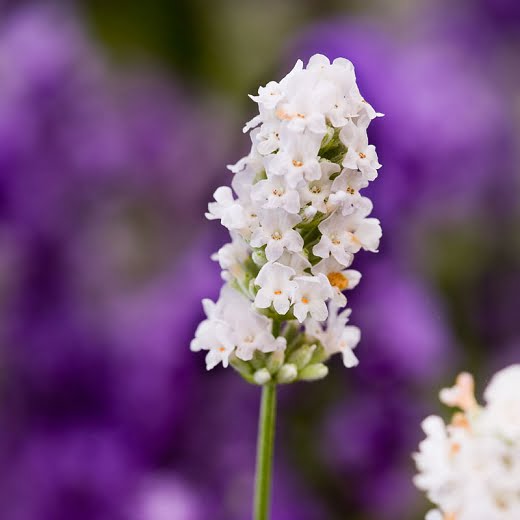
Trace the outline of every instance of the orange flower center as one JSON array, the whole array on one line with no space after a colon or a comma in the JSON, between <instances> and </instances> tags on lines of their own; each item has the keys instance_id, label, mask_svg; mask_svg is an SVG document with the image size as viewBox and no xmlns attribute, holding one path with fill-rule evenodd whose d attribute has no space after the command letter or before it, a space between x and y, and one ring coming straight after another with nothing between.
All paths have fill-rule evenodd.
<instances>
[{"instance_id":1,"label":"orange flower center","mask_svg":"<svg viewBox=\"0 0 520 520\"><path fill-rule=\"evenodd\" d=\"M338 272L332 272L327 275L327 277L330 283L333 287L337 287L340 291L343 291L348 288L348 280L342 273Z\"/></svg>"}]
</instances>

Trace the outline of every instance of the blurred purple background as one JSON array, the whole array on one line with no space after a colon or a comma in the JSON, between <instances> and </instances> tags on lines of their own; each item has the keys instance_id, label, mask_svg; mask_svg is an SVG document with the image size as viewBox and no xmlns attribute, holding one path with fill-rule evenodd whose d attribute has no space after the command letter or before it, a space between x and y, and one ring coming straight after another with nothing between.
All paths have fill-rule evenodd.
<instances>
[{"instance_id":1,"label":"blurred purple background","mask_svg":"<svg viewBox=\"0 0 520 520\"><path fill-rule=\"evenodd\" d=\"M370 194L385 231L380 255L362 257L357 266L364 280L351 297L352 321L363 329L359 367L348 371L334 362L329 378L312 386L301 383L281 390L273 514L273 520L417 520L428 506L410 483L414 471L410 455L421 436L420 419L438 409L435 392L463 367L486 379L494 370L520 358L520 231L518 150L520 131L520 6L515 0L442 2L254 1L104 2L0 2L0 518L7 520L238 520L249 519L259 392L229 370L206 372L202 358L189 352L189 342L202 313L200 298L216 296L221 282L218 269L208 258L226 239L226 233L202 217L215 186L231 181L225 165L241 158L248 144L240 129L254 110L246 95L286 72L297 57L305 59L316 52L352 59L363 95L386 116L370 128L384 167Z\"/></svg>"}]
</instances>

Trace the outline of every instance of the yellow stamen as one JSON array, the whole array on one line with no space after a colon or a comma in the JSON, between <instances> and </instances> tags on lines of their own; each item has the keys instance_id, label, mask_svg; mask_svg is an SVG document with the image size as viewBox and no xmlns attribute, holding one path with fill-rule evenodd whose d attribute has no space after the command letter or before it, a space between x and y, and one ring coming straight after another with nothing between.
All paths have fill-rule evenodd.
<instances>
[{"instance_id":1,"label":"yellow stamen","mask_svg":"<svg viewBox=\"0 0 520 520\"><path fill-rule=\"evenodd\" d=\"M284 109L279 108L276 112L276 115L279 119L284 120L289 120L293 119L293 116L292 116L283 110Z\"/></svg>"},{"instance_id":2,"label":"yellow stamen","mask_svg":"<svg viewBox=\"0 0 520 520\"><path fill-rule=\"evenodd\" d=\"M365 159L366 157L367 156L363 153L361 152L360 151L359 156L361 159Z\"/></svg>"},{"instance_id":3,"label":"yellow stamen","mask_svg":"<svg viewBox=\"0 0 520 520\"><path fill-rule=\"evenodd\" d=\"M297 167L301 167L303 166L303 162L297 160L293 160L292 162L293 166Z\"/></svg>"},{"instance_id":4,"label":"yellow stamen","mask_svg":"<svg viewBox=\"0 0 520 520\"><path fill-rule=\"evenodd\" d=\"M301 301L304 304L308 304L309 302L308 298L304 297L303 298L302 296Z\"/></svg>"},{"instance_id":5,"label":"yellow stamen","mask_svg":"<svg viewBox=\"0 0 520 520\"><path fill-rule=\"evenodd\" d=\"M355 244L360 246L362 245L360 240L359 240L357 236L352 233L350 233L350 238L351 242Z\"/></svg>"},{"instance_id":6,"label":"yellow stamen","mask_svg":"<svg viewBox=\"0 0 520 520\"><path fill-rule=\"evenodd\" d=\"M450 454L453 456L460 452L461 448L461 446L459 443L455 442L453 442L450 447Z\"/></svg>"},{"instance_id":7,"label":"yellow stamen","mask_svg":"<svg viewBox=\"0 0 520 520\"><path fill-rule=\"evenodd\" d=\"M455 427L461 428L463 429L470 430L470 424L468 419L465 414L459 412L454 414L451 421L451 425Z\"/></svg>"},{"instance_id":8,"label":"yellow stamen","mask_svg":"<svg viewBox=\"0 0 520 520\"><path fill-rule=\"evenodd\" d=\"M333 287L337 287L340 291L343 291L347 289L349 284L348 280L342 273L338 272L332 272L327 275L327 277L330 283Z\"/></svg>"},{"instance_id":9,"label":"yellow stamen","mask_svg":"<svg viewBox=\"0 0 520 520\"><path fill-rule=\"evenodd\" d=\"M459 374L456 380L455 386L451 388L442 390L440 395L441 401L450 406L456 406L467 412L476 409L478 406L474 394L474 380L471 374L463 372L464 373Z\"/></svg>"},{"instance_id":10,"label":"yellow stamen","mask_svg":"<svg viewBox=\"0 0 520 520\"><path fill-rule=\"evenodd\" d=\"M282 291L280 290L275 290L274 293L276 295L281 295L282 293Z\"/></svg>"}]
</instances>

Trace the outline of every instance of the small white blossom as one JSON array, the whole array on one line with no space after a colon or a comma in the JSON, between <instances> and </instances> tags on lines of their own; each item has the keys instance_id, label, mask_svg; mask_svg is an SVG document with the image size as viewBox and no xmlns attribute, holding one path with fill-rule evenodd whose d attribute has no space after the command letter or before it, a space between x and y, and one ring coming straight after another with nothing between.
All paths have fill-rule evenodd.
<instances>
[{"instance_id":1,"label":"small white blossom","mask_svg":"<svg viewBox=\"0 0 520 520\"><path fill-rule=\"evenodd\" d=\"M282 256L278 262L289 267L293 269L297 276L302 276L309 273L305 272L311 269L312 265L304 254L300 253L292 253L285 251Z\"/></svg>"},{"instance_id":2,"label":"small white blossom","mask_svg":"<svg viewBox=\"0 0 520 520\"><path fill-rule=\"evenodd\" d=\"M275 119L269 121L265 121L257 131L252 136L256 143L258 153L264 156L276 152L280 147L280 134L281 126L279 121Z\"/></svg>"},{"instance_id":3,"label":"small white blossom","mask_svg":"<svg viewBox=\"0 0 520 520\"><path fill-rule=\"evenodd\" d=\"M332 289L326 276L320 273L316 276L304 276L296 277L297 287L293 299L294 302L293 313L301 324L309 314L316 321L323 321L327 318L328 312L327 306L325 302L332 297Z\"/></svg>"},{"instance_id":4,"label":"small white blossom","mask_svg":"<svg viewBox=\"0 0 520 520\"><path fill-rule=\"evenodd\" d=\"M298 286L296 282L292 280L296 273L292 268L275 262L266 264L261 269L256 279L256 283L260 288L256 296L254 303L256 307L263 309L273 306L277 313L283 315L287 313L290 307L295 292Z\"/></svg>"},{"instance_id":5,"label":"small white blossom","mask_svg":"<svg viewBox=\"0 0 520 520\"><path fill-rule=\"evenodd\" d=\"M250 301L229 285L225 285L222 290L218 301L214 303L209 300L204 300L203 304L207 319L199 325L191 345L192 351L207 350L206 362L208 371L221 362L224 366L228 366L230 354L234 353L241 359L245 361L252 359L254 351L271 352L285 348L285 339L280 337L274 338L271 333L272 322L266 317L254 311Z\"/></svg>"},{"instance_id":6,"label":"small white blossom","mask_svg":"<svg viewBox=\"0 0 520 520\"><path fill-rule=\"evenodd\" d=\"M413 481L438 508L429 512L426 519L457 520L514 520L520 516L520 437L510 436L509 424L518 419L518 376L520 372L520 365L515 365L500 372L495 376L485 392L487 406L480 407L475 399L473 378L465 372L459 376L454 387L441 391L441 397L444 402L458 407L463 411L455 413L450 424L446 425L440 417L430 416L422 423L426 438L419 444L419 452L414 456L419 473Z\"/></svg>"},{"instance_id":7,"label":"small white blossom","mask_svg":"<svg viewBox=\"0 0 520 520\"><path fill-rule=\"evenodd\" d=\"M304 243L302 238L298 232L293 229L301 220L299 216L290 214L281 209L278 209L263 213L260 227L255 230L251 238L251 246L256 248L266 245L265 251L268 262L272 262L278 260L286 249L292 252L298 252L302 251Z\"/></svg>"},{"instance_id":8,"label":"small white blossom","mask_svg":"<svg viewBox=\"0 0 520 520\"><path fill-rule=\"evenodd\" d=\"M240 236L236 236L231 243L226 244L219 249L218 252L214 253L211 257L212 260L217 261L222 269L222 278L227 281L230 275L235 278L240 278L244 273L244 262L249 258L251 251L248 245Z\"/></svg>"},{"instance_id":9,"label":"small white blossom","mask_svg":"<svg viewBox=\"0 0 520 520\"><path fill-rule=\"evenodd\" d=\"M486 389L484 396L487 403L486 412L486 419L490 427L498 434L511 441L520 443L520 363L509 367L501 371L494 376Z\"/></svg>"},{"instance_id":10,"label":"small white blossom","mask_svg":"<svg viewBox=\"0 0 520 520\"><path fill-rule=\"evenodd\" d=\"M327 213L327 207L326 203L330 194L331 186L330 176L340 170L339 166L328 161L322 161L320 164L321 174L321 178L317 180L311 181L301 185L299 189L300 197L303 205L307 205L306 210L310 207L314 208L313 216L318 211L323 213Z\"/></svg>"},{"instance_id":11,"label":"small white blossom","mask_svg":"<svg viewBox=\"0 0 520 520\"><path fill-rule=\"evenodd\" d=\"M367 214L371 213L372 203L367 197L361 197L360 190L366 187L368 183L361 172L354 170L345 169L338 177L334 179L331 189L331 194L329 198L329 205L333 208L340 208L343 216L350 215L358 209Z\"/></svg>"},{"instance_id":12,"label":"small white blossom","mask_svg":"<svg viewBox=\"0 0 520 520\"><path fill-rule=\"evenodd\" d=\"M295 188L306 180L309 181L321 179L321 169L318 154L321 142L321 138L311 133L306 133L295 135L290 134L286 129L281 132L281 150L275 155L270 156L266 166L268 176L284 176L287 180L288 185Z\"/></svg>"},{"instance_id":13,"label":"small white blossom","mask_svg":"<svg viewBox=\"0 0 520 520\"><path fill-rule=\"evenodd\" d=\"M333 304L329 304L328 318L325 329L317 320L308 320L305 325L307 334L317 339L322 345L329 356L338 353L342 354L344 364L348 369L355 366L359 363L353 351L359 342L361 334L358 327L346 325L352 310L348 309L338 313L338 308Z\"/></svg>"},{"instance_id":14,"label":"small white blossom","mask_svg":"<svg viewBox=\"0 0 520 520\"><path fill-rule=\"evenodd\" d=\"M379 241L382 234L380 225L378 220L373 218L365 218L362 213L357 212L347 216L335 213L328 218L319 225L319 229L322 234L320 242L313 249L313 253L320 258L328 258L331 253L336 260L345 266L349 266L352 261L352 255L356 253L361 249L369 251L376 252L379 245Z\"/></svg>"},{"instance_id":15,"label":"small white blossom","mask_svg":"<svg viewBox=\"0 0 520 520\"><path fill-rule=\"evenodd\" d=\"M321 273L327 276L334 293L332 301L340 308L346 306L347 300L342 291L354 289L358 284L361 278L361 274L359 271L352 269L347 269L332 256L322 260L312 267L312 273L315 274Z\"/></svg>"},{"instance_id":16,"label":"small white blossom","mask_svg":"<svg viewBox=\"0 0 520 520\"><path fill-rule=\"evenodd\" d=\"M343 167L354 170L356 169L360 170L367 180L372 181L377 177L377 171L381 166L378 161L374 145L369 145L367 135L363 128L357 126L352 122L348 122L342 129L340 133L340 138L344 145L349 149L343 161Z\"/></svg>"},{"instance_id":17,"label":"small white blossom","mask_svg":"<svg viewBox=\"0 0 520 520\"><path fill-rule=\"evenodd\" d=\"M244 209L238 201L233 198L232 190L228 187L219 187L214 193L215 202L209 203L206 218L213 220L217 219L221 220L222 225L230 230L234 230L244 228L246 225L246 218Z\"/></svg>"},{"instance_id":18,"label":"small white blossom","mask_svg":"<svg viewBox=\"0 0 520 520\"><path fill-rule=\"evenodd\" d=\"M300 196L297 190L289 186L285 177L281 176L272 176L271 179L262 180L255 184L252 191L252 198L265 209L273 209L280 208L292 214L298 214L300 210Z\"/></svg>"}]
</instances>

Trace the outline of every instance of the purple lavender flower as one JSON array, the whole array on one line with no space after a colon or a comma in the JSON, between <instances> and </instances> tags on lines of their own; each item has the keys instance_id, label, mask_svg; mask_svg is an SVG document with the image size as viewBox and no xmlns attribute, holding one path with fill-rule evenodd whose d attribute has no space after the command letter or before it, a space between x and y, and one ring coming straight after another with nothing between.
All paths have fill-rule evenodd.
<instances>
[{"instance_id":1,"label":"purple lavender flower","mask_svg":"<svg viewBox=\"0 0 520 520\"><path fill-rule=\"evenodd\" d=\"M200 298L219 285L218 272L207 258L217 247L218 236L200 242L205 251L188 253L199 232L197 218L212 188L204 189L225 162L225 142L214 134L214 109L195 102L157 76L137 81L134 71L119 79L111 77L106 64L72 14L43 6L12 9L0 24L0 55L8 59L0 64L0 75L9 79L0 86L0 268L2 283L1 359L7 373L2 386L7 399L0 416L7 436L20 436L24 442L6 459L14 470L0 503L1 514L14 520L73 518L123 520L133 517L123 508L147 474L154 474L180 436L198 369L187 347L201 313ZM178 476L178 496L191 503L197 500L182 476ZM0 450L7 454L9 442L2 437ZM212 143L200 154L200 142ZM50 476L43 471L46 466L54 466Z\"/></svg>"},{"instance_id":2,"label":"purple lavender flower","mask_svg":"<svg viewBox=\"0 0 520 520\"><path fill-rule=\"evenodd\" d=\"M362 340L358 354L361 362L355 375L381 385L391 385L396 381L422 383L435 381L443 372L448 361L454 361L453 347L454 343L441 303L432 291L418 278L404 272L397 262L388 259L363 268L370 283L361 282L352 295L353 306L356 310L355 318L363 332Z\"/></svg>"},{"instance_id":3,"label":"purple lavender flower","mask_svg":"<svg viewBox=\"0 0 520 520\"><path fill-rule=\"evenodd\" d=\"M412 470L410 454L421 435L418 425L425 412L425 406L414 399L412 395L394 386L393 391L382 394L375 393L367 386L357 389L348 400L340 403L331 409L325 421L321 445L325 447L334 446L334 450L324 450L322 455L335 477L342 481L343 499L346 504L353 504L367 514L387 519L411 518L411 514L416 508L416 495L410 477Z\"/></svg>"},{"instance_id":4,"label":"purple lavender flower","mask_svg":"<svg viewBox=\"0 0 520 520\"><path fill-rule=\"evenodd\" d=\"M111 431L84 426L80 428L59 432L32 432L30 436L21 439L19 445L13 448L4 461L9 465L2 467L0 493L0 510L5 518L16 520L57 520L74 518L80 520L128 520L127 509L136 486L137 466L132 456Z\"/></svg>"}]
</instances>

